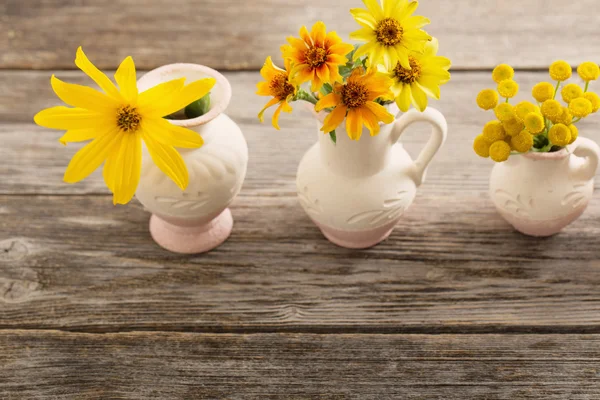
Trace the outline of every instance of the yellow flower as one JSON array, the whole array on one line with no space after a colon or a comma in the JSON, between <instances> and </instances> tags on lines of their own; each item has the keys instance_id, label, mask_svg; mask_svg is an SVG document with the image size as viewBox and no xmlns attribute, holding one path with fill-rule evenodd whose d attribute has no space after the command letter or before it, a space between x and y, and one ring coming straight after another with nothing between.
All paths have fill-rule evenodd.
<instances>
[{"instance_id":1,"label":"yellow flower","mask_svg":"<svg viewBox=\"0 0 600 400\"><path fill-rule=\"evenodd\" d=\"M412 15L418 7L418 1L398 0L382 0L383 6L376 0L363 0L367 10L357 8L350 10L355 20L363 27L350 35L350 39L367 42L356 51L354 57L355 61L363 55L368 55L368 66L374 66L383 62L387 70L399 63L406 69L411 69L409 58L411 52L423 53L426 43L432 38L421 28L431 22L427 18Z\"/></svg>"},{"instance_id":2,"label":"yellow flower","mask_svg":"<svg viewBox=\"0 0 600 400\"><path fill-rule=\"evenodd\" d=\"M532 95L538 102L542 103L548 100L553 99L555 91L555 87L551 83L545 82L540 82L534 86L532 91Z\"/></svg>"},{"instance_id":3,"label":"yellow flower","mask_svg":"<svg viewBox=\"0 0 600 400\"><path fill-rule=\"evenodd\" d=\"M592 106L592 113L597 113L599 109L600 111L600 98L596 93L592 92L587 92L585 93L584 93L583 97L591 102Z\"/></svg>"},{"instance_id":4,"label":"yellow flower","mask_svg":"<svg viewBox=\"0 0 600 400\"><path fill-rule=\"evenodd\" d=\"M569 79L572 75L572 68L566 61L560 60L551 64L549 70L550 76L553 80L558 81L565 81Z\"/></svg>"},{"instance_id":5,"label":"yellow flower","mask_svg":"<svg viewBox=\"0 0 600 400\"><path fill-rule=\"evenodd\" d=\"M105 93L100 92L89 87L66 83L52 76L51 83L54 91L61 100L73 108L60 106L41 111L33 118L38 125L53 129L66 130L66 134L59 140L63 143L91 141L73 157L64 175L65 183L75 183L84 179L104 163L103 171L105 183L113 194L113 204L126 204L132 199L140 179L143 140L155 164L183 190L187 187L189 178L185 163L175 148L200 148L204 142L196 132L171 124L162 117L178 111L207 94L215 84L214 78L199 80L184 87L184 79L175 80L158 85L142 93L138 93L135 65L131 57L126 57L114 75L119 88L103 73L90 62L80 47L77 51L75 64L93 80Z\"/></svg>"},{"instance_id":6,"label":"yellow flower","mask_svg":"<svg viewBox=\"0 0 600 400\"><path fill-rule=\"evenodd\" d=\"M440 99L440 85L447 83L450 79L450 74L448 71L451 65L450 60L444 57L437 56L438 46L438 41L434 37L426 46L423 54L413 53L408 57L412 69L406 69L398 62L396 66L388 75L394 83L391 89L394 94L398 107L405 112L409 109L411 104L422 113L428 105L428 96L436 99Z\"/></svg>"},{"instance_id":7,"label":"yellow flower","mask_svg":"<svg viewBox=\"0 0 600 400\"><path fill-rule=\"evenodd\" d=\"M483 131L483 136L491 143L505 139L506 135L503 125L500 121L494 120L495 121L490 121L484 126Z\"/></svg>"},{"instance_id":8,"label":"yellow flower","mask_svg":"<svg viewBox=\"0 0 600 400\"><path fill-rule=\"evenodd\" d=\"M514 136L520 133L524 128L524 123L515 118L514 119L507 121L502 122L503 127L507 135L512 136Z\"/></svg>"},{"instance_id":9,"label":"yellow flower","mask_svg":"<svg viewBox=\"0 0 600 400\"><path fill-rule=\"evenodd\" d=\"M260 72L265 81L257 83L257 94L263 96L271 96L273 97L260 112L258 116L260 121L264 123L264 112L270 107L279 104L272 118L272 124L278 131L280 128L278 122L281 111L289 113L293 111L289 103L293 100L297 92L298 87L295 81L293 81L290 75L291 63L288 58L285 62L286 69L282 70L273 64L271 57L268 57Z\"/></svg>"},{"instance_id":10,"label":"yellow flower","mask_svg":"<svg viewBox=\"0 0 600 400\"><path fill-rule=\"evenodd\" d=\"M520 121L524 121L525 117L529 114L531 113L538 112L539 108L535 105L530 102L526 101L521 101L515 108L516 118L520 120Z\"/></svg>"},{"instance_id":11,"label":"yellow flower","mask_svg":"<svg viewBox=\"0 0 600 400\"><path fill-rule=\"evenodd\" d=\"M497 118L502 122L511 120L515 118L516 116L515 110L513 106L507 103L502 103L495 107L494 111Z\"/></svg>"},{"instance_id":12,"label":"yellow flower","mask_svg":"<svg viewBox=\"0 0 600 400\"><path fill-rule=\"evenodd\" d=\"M346 119L346 129L349 137L353 140L359 140L362 134L363 124L369 129L371 136L378 135L380 128L379 121L389 124L394 121L394 116L387 111L385 107L375 102L377 98L391 99L393 95L389 89L391 82L384 74L380 74L374 68L365 72L363 68L356 68L345 85L336 83L333 92L324 97L316 104L315 109L318 112L328 108L335 108L325 119L324 125L321 129L325 134L333 131Z\"/></svg>"},{"instance_id":13,"label":"yellow flower","mask_svg":"<svg viewBox=\"0 0 600 400\"><path fill-rule=\"evenodd\" d=\"M493 109L498 105L499 97L498 93L492 89L485 89L480 92L477 97L477 103L479 107L485 110L489 110Z\"/></svg>"},{"instance_id":14,"label":"yellow flower","mask_svg":"<svg viewBox=\"0 0 600 400\"><path fill-rule=\"evenodd\" d=\"M592 62L583 62L577 69L577 71L582 80L586 81L584 82L594 81L598 79L600 75L600 68L596 63Z\"/></svg>"},{"instance_id":15,"label":"yellow flower","mask_svg":"<svg viewBox=\"0 0 600 400\"><path fill-rule=\"evenodd\" d=\"M518 93L519 89L519 85L513 80L508 79L503 81L498 84L498 88L497 89L501 97L506 98L511 98L515 97Z\"/></svg>"},{"instance_id":16,"label":"yellow flower","mask_svg":"<svg viewBox=\"0 0 600 400\"><path fill-rule=\"evenodd\" d=\"M580 118L586 117L593 112L593 108L592 103L587 99L582 97L574 100L569 104L569 109L573 116Z\"/></svg>"},{"instance_id":17,"label":"yellow flower","mask_svg":"<svg viewBox=\"0 0 600 400\"><path fill-rule=\"evenodd\" d=\"M578 128L573 124L572 124L568 126L571 132L571 139L569 143L570 144L572 144L578 138L579 134Z\"/></svg>"},{"instance_id":18,"label":"yellow flower","mask_svg":"<svg viewBox=\"0 0 600 400\"><path fill-rule=\"evenodd\" d=\"M514 77L514 69L510 66L506 64L500 64L493 69L492 76L493 80L497 83L499 83L505 80L512 80Z\"/></svg>"},{"instance_id":19,"label":"yellow flower","mask_svg":"<svg viewBox=\"0 0 600 400\"><path fill-rule=\"evenodd\" d=\"M509 158L511 150L511 146L503 140L501 140L493 143L490 148L489 151L490 158L496 162L504 162Z\"/></svg>"},{"instance_id":20,"label":"yellow flower","mask_svg":"<svg viewBox=\"0 0 600 400\"><path fill-rule=\"evenodd\" d=\"M565 146L570 143L571 139L571 131L566 125L562 124L556 124L549 129L548 138L553 145L560 146Z\"/></svg>"},{"instance_id":21,"label":"yellow flower","mask_svg":"<svg viewBox=\"0 0 600 400\"><path fill-rule=\"evenodd\" d=\"M299 84L311 81L311 91L318 92L325 83L342 82L342 77L339 73L339 66L346 64L348 60L345 56L353 50L353 46L342 42L341 38L334 32L327 33L325 24L319 20L312 28L310 34L304 25L300 30L300 39L292 37L287 38L289 44L281 47L284 59L290 59L293 67L291 74Z\"/></svg>"},{"instance_id":22,"label":"yellow flower","mask_svg":"<svg viewBox=\"0 0 600 400\"><path fill-rule=\"evenodd\" d=\"M550 121L555 122L560 118L563 112L563 108L560 102L551 99L546 101L542 104L541 111L544 117L548 118Z\"/></svg>"},{"instance_id":23,"label":"yellow flower","mask_svg":"<svg viewBox=\"0 0 600 400\"><path fill-rule=\"evenodd\" d=\"M566 103L570 103L573 100L582 96L584 92L582 88L579 85L572 83L564 86L562 90L561 89L561 94L563 99Z\"/></svg>"},{"instance_id":24,"label":"yellow flower","mask_svg":"<svg viewBox=\"0 0 600 400\"><path fill-rule=\"evenodd\" d=\"M544 131L545 127L545 121L542 115L532 112L527 115L524 120L525 127L527 131L534 135L540 134Z\"/></svg>"},{"instance_id":25,"label":"yellow flower","mask_svg":"<svg viewBox=\"0 0 600 400\"><path fill-rule=\"evenodd\" d=\"M473 148L476 154L484 158L488 158L490 153L490 149L491 143L483 134L479 134L475 139L473 143Z\"/></svg>"},{"instance_id":26,"label":"yellow flower","mask_svg":"<svg viewBox=\"0 0 600 400\"><path fill-rule=\"evenodd\" d=\"M522 130L519 134L512 137L511 140L511 147L516 151L523 153L528 152L533 146L533 136L526 130Z\"/></svg>"},{"instance_id":27,"label":"yellow flower","mask_svg":"<svg viewBox=\"0 0 600 400\"><path fill-rule=\"evenodd\" d=\"M563 107L563 111L561 117L555 122L560 123L561 123L565 125L569 125L572 123L573 117L571 113L567 107Z\"/></svg>"}]
</instances>

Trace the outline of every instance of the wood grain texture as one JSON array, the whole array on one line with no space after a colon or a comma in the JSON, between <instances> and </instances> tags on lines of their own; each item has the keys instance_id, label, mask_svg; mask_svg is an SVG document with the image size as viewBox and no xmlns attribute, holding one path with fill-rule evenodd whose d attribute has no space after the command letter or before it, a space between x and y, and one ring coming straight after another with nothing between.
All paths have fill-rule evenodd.
<instances>
[{"instance_id":1,"label":"wood grain texture","mask_svg":"<svg viewBox=\"0 0 600 400\"><path fill-rule=\"evenodd\" d=\"M582 218L557 237L541 240L518 235L497 215L486 193L492 162L475 157L470 148L471 140L490 116L475 109L474 100L477 90L490 84L489 73L459 73L445 89L442 100L436 104L448 118L450 129L449 141L434 162L414 204L389 240L370 251L346 251L327 242L301 209L296 197L294 179L299 160L315 139L316 127L306 112L283 116L281 133L257 122L256 113L261 104L252 92L258 73L228 73L236 95L227 113L240 124L248 140L251 154L247 180L232 208L236 222L231 240L208 255L189 257L168 254L153 243L147 231L148 215L136 201L126 207L113 207L99 173L75 186L60 182L66 164L79 146L61 147L56 140L61 134L25 123L38 108L58 103L48 89L32 92L46 72L0 72L0 88L14 88L19 80L32 105L21 103L17 95L0 101L5 111L10 101L23 105L22 114L2 114L14 123L0 124L0 248L0 328L53 328L82 331L111 332L122 330L250 331L465 332L600 332L600 262L598 249L600 201L596 196ZM428 138L427 127L417 126L403 137L405 145L414 155ZM540 73L519 73L523 89L546 76ZM592 120L582 125L581 134L600 140Z\"/></svg>"},{"instance_id":2,"label":"wood grain texture","mask_svg":"<svg viewBox=\"0 0 600 400\"><path fill-rule=\"evenodd\" d=\"M594 400L600 396L600 338L596 335L311 335L285 334L229 335L158 333L133 333L98 335L32 331L2 331L0 335L0 396L9 399L204 399L353 399L457 400L474 399L499 400Z\"/></svg>"},{"instance_id":3,"label":"wood grain texture","mask_svg":"<svg viewBox=\"0 0 600 400\"><path fill-rule=\"evenodd\" d=\"M138 66L147 69L171 62L194 62L222 69L259 69L267 55L278 56L280 46L288 35L296 35L301 25L311 25L318 20L324 20L329 28L337 31L347 40L348 34L359 27L348 12L351 7L363 7L359 0L342 1L332 0L255 0L251 1L229 0L172 0L167 4L159 0L114 0L109 2L93 0L5 0L0 3L0 68L29 69L73 68L75 49L81 44L101 68L115 68L122 59L129 55L133 56ZM486 0L422 0L418 13L432 19L427 31L440 38L442 53L452 59L455 68L490 68L503 61L522 68L544 68L558 57L576 64L591 58L599 62L600 44L595 40L598 21L596 0L581 0L568 5L560 0Z\"/></svg>"}]
</instances>

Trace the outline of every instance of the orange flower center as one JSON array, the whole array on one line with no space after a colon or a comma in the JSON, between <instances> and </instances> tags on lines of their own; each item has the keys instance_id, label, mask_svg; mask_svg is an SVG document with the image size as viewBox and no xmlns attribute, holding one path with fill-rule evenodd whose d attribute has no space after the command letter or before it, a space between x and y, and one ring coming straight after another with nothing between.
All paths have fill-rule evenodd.
<instances>
[{"instance_id":1,"label":"orange flower center","mask_svg":"<svg viewBox=\"0 0 600 400\"><path fill-rule=\"evenodd\" d=\"M421 64L415 59L411 56L409 56L409 62L411 69L403 68L399 62L394 69L394 74L397 80L402 83L411 84L413 83L420 77L422 68Z\"/></svg>"},{"instance_id":2,"label":"orange flower center","mask_svg":"<svg viewBox=\"0 0 600 400\"><path fill-rule=\"evenodd\" d=\"M343 86L341 93L342 97L342 102L349 108L358 108L363 106L368 100L368 90L363 84L356 82L349 82Z\"/></svg>"},{"instance_id":3,"label":"orange flower center","mask_svg":"<svg viewBox=\"0 0 600 400\"><path fill-rule=\"evenodd\" d=\"M394 46L402 40L404 29L396 19L390 18L386 18L381 20L375 30L377 41L381 43L386 46Z\"/></svg>"},{"instance_id":4,"label":"orange flower center","mask_svg":"<svg viewBox=\"0 0 600 400\"><path fill-rule=\"evenodd\" d=\"M290 95L294 94L295 89L293 85L289 83L287 73L283 72L278 74L271 80L270 84L270 88L272 95L280 100L285 100Z\"/></svg>"},{"instance_id":5,"label":"orange flower center","mask_svg":"<svg viewBox=\"0 0 600 400\"><path fill-rule=\"evenodd\" d=\"M126 105L117 110L117 126L122 130L126 132L135 132L139 127L141 120L141 115L137 112L136 108Z\"/></svg>"},{"instance_id":6,"label":"orange flower center","mask_svg":"<svg viewBox=\"0 0 600 400\"><path fill-rule=\"evenodd\" d=\"M327 51L320 47L310 47L305 53L305 61L308 66L313 69L322 66L327 60Z\"/></svg>"}]
</instances>

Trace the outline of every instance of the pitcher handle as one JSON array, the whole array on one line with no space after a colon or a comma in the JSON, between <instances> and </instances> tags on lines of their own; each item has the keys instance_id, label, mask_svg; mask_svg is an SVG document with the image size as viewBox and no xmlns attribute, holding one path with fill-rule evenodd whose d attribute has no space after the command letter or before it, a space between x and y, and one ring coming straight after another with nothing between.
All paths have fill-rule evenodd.
<instances>
[{"instance_id":1,"label":"pitcher handle","mask_svg":"<svg viewBox=\"0 0 600 400\"><path fill-rule=\"evenodd\" d=\"M427 169L433 158L445 142L447 135L447 122L443 115L438 110L431 108L428 108L423 112L413 109L404 114L395 122L391 136L392 143L396 144L407 127L416 122L427 122L432 125L432 130L430 138L413 165L414 169L414 175L413 179L417 187L424 182Z\"/></svg>"},{"instance_id":2,"label":"pitcher handle","mask_svg":"<svg viewBox=\"0 0 600 400\"><path fill-rule=\"evenodd\" d=\"M570 149L573 155L584 159L584 163L572 172L572 176L576 179L586 181L591 180L596 174L600 157L600 147L593 141L587 138L580 137L575 141Z\"/></svg>"}]
</instances>

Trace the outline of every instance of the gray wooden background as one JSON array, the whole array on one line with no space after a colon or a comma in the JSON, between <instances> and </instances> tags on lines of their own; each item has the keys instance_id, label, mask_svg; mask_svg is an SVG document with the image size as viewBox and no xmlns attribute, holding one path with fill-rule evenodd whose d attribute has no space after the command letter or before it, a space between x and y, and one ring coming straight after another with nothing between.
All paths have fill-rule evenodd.
<instances>
[{"instance_id":1,"label":"gray wooden background","mask_svg":"<svg viewBox=\"0 0 600 400\"><path fill-rule=\"evenodd\" d=\"M492 163L473 155L470 142L490 116L477 109L474 99L479 89L491 86L490 70L500 61L514 65L525 98L534 82L547 79L548 63L561 57L575 65L585 60L600 61L598 34L600 4L595 0L568 2L553 0L423 0L418 12L433 20L428 30L440 39L440 53L453 59L453 80L442 89L442 100L433 104L445 114L450 128L448 142L433 164L414 204L388 241L368 251L345 250L328 243L303 212L296 198L294 179L299 159L316 139L316 128L308 113L300 111L281 117L282 132L258 124L256 115L265 100L254 95L259 69L267 55L277 55L285 37L320 19L344 36L357 27L347 10L360 4L359 0L239 0L0 0L0 399L488 399L597 400L600 396L600 197L596 196L584 216L558 236L546 239L527 238L515 232L496 213L486 193ZM248 141L251 154L247 182L232 207L236 224L231 239L216 251L198 257L168 254L151 241L147 228L148 215L136 200L126 207L114 207L99 173L76 186L62 183L62 173L78 146L61 147L57 140L61 133L36 127L31 119L38 110L59 103L48 84L51 72L69 82L88 83L82 72L72 70L75 51L80 44L99 67L111 71L126 55L132 55L141 71L176 61L200 63L225 71L235 93L228 114L240 125ZM428 129L418 126L405 136L404 145L415 155L427 139ZM600 141L599 115L581 124L581 134Z\"/></svg>"}]
</instances>

